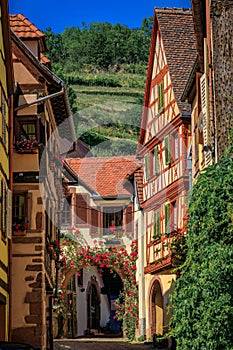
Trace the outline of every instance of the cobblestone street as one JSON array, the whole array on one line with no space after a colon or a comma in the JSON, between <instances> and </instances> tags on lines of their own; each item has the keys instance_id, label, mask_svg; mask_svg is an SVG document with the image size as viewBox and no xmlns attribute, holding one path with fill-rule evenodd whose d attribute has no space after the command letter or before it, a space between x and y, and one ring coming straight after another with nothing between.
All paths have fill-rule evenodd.
<instances>
[{"instance_id":1,"label":"cobblestone street","mask_svg":"<svg viewBox=\"0 0 233 350\"><path fill-rule=\"evenodd\" d=\"M54 350L149 350L153 349L153 344L148 344L146 345L142 343L129 343L122 338L114 339L102 339L92 338L90 339L70 339L64 340L66 339L56 340L54 342Z\"/></svg>"}]
</instances>

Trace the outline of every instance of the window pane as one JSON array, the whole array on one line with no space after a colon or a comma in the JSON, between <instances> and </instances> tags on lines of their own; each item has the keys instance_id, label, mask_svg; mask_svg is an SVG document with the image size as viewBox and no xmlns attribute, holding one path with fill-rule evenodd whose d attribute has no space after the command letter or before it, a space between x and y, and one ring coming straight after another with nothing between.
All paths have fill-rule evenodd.
<instances>
[{"instance_id":1,"label":"window pane","mask_svg":"<svg viewBox=\"0 0 233 350\"><path fill-rule=\"evenodd\" d=\"M14 195L13 200L13 216L12 214L13 219L13 223L25 223L25 209L26 199L25 195Z\"/></svg>"},{"instance_id":2,"label":"window pane","mask_svg":"<svg viewBox=\"0 0 233 350\"><path fill-rule=\"evenodd\" d=\"M28 139L33 140L31 139L36 138L36 127L35 123L23 123L25 124L20 124L20 138L21 140Z\"/></svg>"}]
</instances>

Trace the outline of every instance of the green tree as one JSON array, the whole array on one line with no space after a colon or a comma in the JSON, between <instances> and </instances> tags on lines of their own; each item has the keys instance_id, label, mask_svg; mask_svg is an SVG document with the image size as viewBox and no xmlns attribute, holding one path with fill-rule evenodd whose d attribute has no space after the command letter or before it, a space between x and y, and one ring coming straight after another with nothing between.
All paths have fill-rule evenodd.
<instances>
[{"instance_id":1,"label":"green tree","mask_svg":"<svg viewBox=\"0 0 233 350\"><path fill-rule=\"evenodd\" d=\"M226 156L222 158L221 163L208 167L204 173L199 176L197 182L193 188L189 204L188 234L186 239L187 251L185 260L179 269L180 276L175 283L175 290L171 299L173 314L170 325L170 335L176 339L177 349L210 350L228 350L233 349L233 291L232 287L233 269L233 251L232 247L233 237L233 154L229 151Z\"/></svg>"}]
</instances>

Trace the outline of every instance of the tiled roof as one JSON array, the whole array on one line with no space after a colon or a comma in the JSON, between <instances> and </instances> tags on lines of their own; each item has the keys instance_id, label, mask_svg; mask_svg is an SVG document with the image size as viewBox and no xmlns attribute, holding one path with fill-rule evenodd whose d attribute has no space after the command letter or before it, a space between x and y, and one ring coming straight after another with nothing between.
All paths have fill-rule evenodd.
<instances>
[{"instance_id":1,"label":"tiled roof","mask_svg":"<svg viewBox=\"0 0 233 350\"><path fill-rule=\"evenodd\" d=\"M103 197L107 197L123 195L128 195L133 193L133 188L130 182L126 179L135 172L139 168L138 161L134 157L130 156L124 157L113 157L105 158L95 157L91 157L80 159L66 159L65 161L77 175L80 181L84 184L93 192Z\"/></svg>"},{"instance_id":2,"label":"tiled roof","mask_svg":"<svg viewBox=\"0 0 233 350\"><path fill-rule=\"evenodd\" d=\"M50 64L51 61L43 54L41 54L40 58L40 62L46 65L49 64Z\"/></svg>"},{"instance_id":3,"label":"tiled roof","mask_svg":"<svg viewBox=\"0 0 233 350\"><path fill-rule=\"evenodd\" d=\"M192 14L192 11L188 9L164 8L155 8L155 12L158 22L162 37L165 52L175 95L177 102L182 112L185 113L190 111L190 106L186 103L181 101L181 97L189 77L191 71L196 59L197 53L194 29Z\"/></svg>"},{"instance_id":4,"label":"tiled roof","mask_svg":"<svg viewBox=\"0 0 233 350\"><path fill-rule=\"evenodd\" d=\"M22 39L40 38L45 37L45 34L44 34L29 21L26 17L21 14L14 14L16 15L11 15L9 16L10 22L10 26L11 28L18 37Z\"/></svg>"}]
</instances>

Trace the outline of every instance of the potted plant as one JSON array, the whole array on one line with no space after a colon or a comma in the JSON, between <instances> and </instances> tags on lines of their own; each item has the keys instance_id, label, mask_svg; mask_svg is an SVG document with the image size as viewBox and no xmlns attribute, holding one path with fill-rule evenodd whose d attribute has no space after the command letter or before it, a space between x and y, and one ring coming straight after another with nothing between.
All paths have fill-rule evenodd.
<instances>
[{"instance_id":1,"label":"potted plant","mask_svg":"<svg viewBox=\"0 0 233 350\"><path fill-rule=\"evenodd\" d=\"M28 226L26 224L21 222L16 222L18 223L14 223L13 226L13 235L18 236L22 236L26 235L26 230Z\"/></svg>"}]
</instances>

